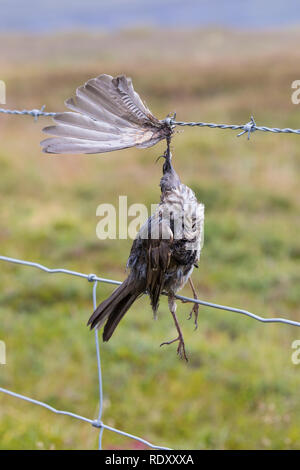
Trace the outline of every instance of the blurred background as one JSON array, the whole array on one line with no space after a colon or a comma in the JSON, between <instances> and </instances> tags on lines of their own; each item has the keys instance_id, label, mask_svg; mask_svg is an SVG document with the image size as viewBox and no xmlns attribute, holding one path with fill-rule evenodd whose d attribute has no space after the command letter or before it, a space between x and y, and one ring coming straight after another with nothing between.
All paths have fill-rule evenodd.
<instances>
[{"instance_id":1,"label":"blurred background","mask_svg":"<svg viewBox=\"0 0 300 470\"><path fill-rule=\"evenodd\" d=\"M38 108L45 103L47 111L64 111L64 100L73 94L77 86L102 73L117 74L124 73L132 77L134 85L155 115L162 118L176 110L178 119L243 124L253 113L258 125L300 128L300 107L291 103L291 83L299 78L300 6L296 0L253 2L227 1L95 1L0 1L0 79L6 81L8 109ZM161 301L158 320L154 322L147 298L142 298L131 308L111 341L101 347L104 381L104 422L164 446L185 449L300 449L300 366L291 364L292 342L300 336L298 328L276 324L265 325L239 315L201 307L198 331L186 320L191 306L177 305L190 359L188 365L176 357L176 345L159 349L159 344L176 333L164 297ZM299 258L299 201L300 136L254 133L250 141L230 130L183 129L173 139L174 164L183 181L192 187L206 207L205 242L199 268L193 278L201 299L243 308L267 317L280 316L300 321ZM117 205L119 195L128 195L128 204L141 201L149 206L158 201L161 164L154 161L164 150L164 143L147 150L127 150L101 156L50 156L41 153L39 142L44 137L41 130L51 119L0 115L0 243L0 254L121 280L132 240L97 240L96 235L96 207L105 201ZM51 276L29 268L0 263L0 339L7 343L7 365L0 367L0 386L90 418L97 416L98 398L94 337L84 325L92 311L91 285L85 281L61 275ZM94 427L0 394L0 449L85 449L97 447L98 432ZM140 449L135 442L104 431L104 449ZM98 285L98 301L111 293L113 286Z\"/></svg>"}]
</instances>

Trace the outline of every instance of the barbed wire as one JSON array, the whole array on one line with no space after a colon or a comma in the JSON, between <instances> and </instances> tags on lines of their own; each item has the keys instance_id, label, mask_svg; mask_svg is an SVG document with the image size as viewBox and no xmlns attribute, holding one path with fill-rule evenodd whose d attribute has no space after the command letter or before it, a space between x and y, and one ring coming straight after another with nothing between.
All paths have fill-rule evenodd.
<instances>
[{"instance_id":1,"label":"barbed wire","mask_svg":"<svg viewBox=\"0 0 300 470\"><path fill-rule=\"evenodd\" d=\"M170 448L155 445L142 438L118 429L114 428L103 423L102 419L103 407L103 387L100 350L99 341L98 330L95 330L95 339L97 363L99 394L99 410L97 419L95 420L67 411L59 410L43 402L0 387L0 392L4 393L11 396L43 407L54 413L61 415L66 415L82 421L86 422L99 429L99 440L98 449L102 450L102 436L105 429L140 442L154 449L166 450L170 450ZM58 268L52 269L38 263L23 260L4 256L0 256L0 260L6 262L29 267L33 267L45 272L52 274L65 274L78 277L83 278L93 283L93 308L96 309L97 305L96 293L98 282L106 283L116 285L123 284L119 281L100 277L94 274L87 274L62 268ZM183 301L232 312L244 315L264 323L283 323L289 325L300 327L300 322L295 321L283 318L265 318L243 309L236 308L179 295L175 295L177 299Z\"/></svg>"},{"instance_id":2,"label":"barbed wire","mask_svg":"<svg viewBox=\"0 0 300 470\"><path fill-rule=\"evenodd\" d=\"M205 127L217 129L243 130L236 136L239 137L246 134L249 141L251 133L258 131L275 133L296 134L300 135L300 129L284 128L261 126L257 126L253 116L251 116L250 121L245 124L233 125L235 124L222 124L202 122L203 121L196 122L192 121L188 122L182 121L176 121L174 118L168 117L162 120L172 126L176 126L201 127ZM35 122L40 116L49 117L53 117L60 113L52 112L44 112L45 106L44 104L41 109L23 110L13 110L2 108L0 108L0 113L18 115L29 115L35 118Z\"/></svg>"},{"instance_id":3,"label":"barbed wire","mask_svg":"<svg viewBox=\"0 0 300 470\"><path fill-rule=\"evenodd\" d=\"M38 117L42 116L49 117L53 117L59 113L51 112L44 112L45 106L44 104L40 109L36 109L28 110L25 109L21 110L13 110L2 108L0 108L0 113L15 115L29 115L33 117L34 117L35 121L37 121Z\"/></svg>"},{"instance_id":4,"label":"barbed wire","mask_svg":"<svg viewBox=\"0 0 300 470\"><path fill-rule=\"evenodd\" d=\"M282 128L272 127L274 128L263 126L257 126L253 116L252 115L249 122L243 125L235 125L221 124L201 122L192 122L176 121L172 119L169 121L171 125L178 126L201 127L205 127L223 129L239 130L242 129L242 132L237 135L238 138L246 133L248 134L248 141L252 132L259 131L277 133L285 133L300 134L300 129Z\"/></svg>"}]
</instances>

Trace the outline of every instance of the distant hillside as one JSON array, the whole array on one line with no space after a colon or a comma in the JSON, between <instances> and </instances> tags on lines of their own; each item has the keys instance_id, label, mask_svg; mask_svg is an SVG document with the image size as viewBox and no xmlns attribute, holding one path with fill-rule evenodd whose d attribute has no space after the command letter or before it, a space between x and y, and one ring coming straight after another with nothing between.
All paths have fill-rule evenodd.
<instances>
[{"instance_id":1,"label":"distant hillside","mask_svg":"<svg viewBox=\"0 0 300 470\"><path fill-rule=\"evenodd\" d=\"M215 0L153 0L149 1L143 0L45 0L41 2L34 0L1 0L0 30L5 31L36 31L34 32L73 29L101 29L108 30L138 26L160 26L173 27L220 26L240 28L264 28L283 27L300 23L300 5L298 0L253 0L249 2L241 2L241 0L229 0L225 1Z\"/></svg>"}]
</instances>

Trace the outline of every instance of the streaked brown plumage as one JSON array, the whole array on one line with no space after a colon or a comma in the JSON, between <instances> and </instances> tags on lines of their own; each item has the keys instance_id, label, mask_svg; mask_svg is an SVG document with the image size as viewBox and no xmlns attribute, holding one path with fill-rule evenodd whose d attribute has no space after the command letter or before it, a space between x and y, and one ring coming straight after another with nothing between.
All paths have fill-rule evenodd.
<instances>
[{"instance_id":1,"label":"streaked brown plumage","mask_svg":"<svg viewBox=\"0 0 300 470\"><path fill-rule=\"evenodd\" d=\"M204 206L198 203L194 193L190 188L181 183L179 178L172 165L170 152L167 150L163 167L163 176L160 183L161 187L161 200L155 212L142 227L133 243L127 266L130 270L128 277L112 294L109 298L100 304L90 318L88 323L92 328L101 326L105 323L103 334L103 340L108 342L118 324L134 301L145 292L149 294L153 311L156 315L160 296L164 291L168 296L169 308L173 317L178 334L177 339L161 344L170 344L175 341L179 341L177 352L182 357L187 358L182 334L175 314L176 310L175 295L185 284L189 279L195 266L199 259L203 240L204 220ZM197 317L197 309L193 310Z\"/></svg>"}]
</instances>

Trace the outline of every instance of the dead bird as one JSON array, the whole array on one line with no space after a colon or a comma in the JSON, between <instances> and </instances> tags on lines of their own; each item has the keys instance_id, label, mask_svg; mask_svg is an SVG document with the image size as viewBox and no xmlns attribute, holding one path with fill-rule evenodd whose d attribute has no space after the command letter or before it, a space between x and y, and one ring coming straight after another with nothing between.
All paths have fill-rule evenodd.
<instances>
[{"instance_id":1,"label":"dead bird","mask_svg":"<svg viewBox=\"0 0 300 470\"><path fill-rule=\"evenodd\" d=\"M161 200L154 213L141 228L133 243L127 265L130 272L127 278L110 296L99 305L88 321L88 326L100 328L104 323L103 340L108 341L111 337L116 327L135 300L145 293L149 295L153 311L156 316L161 293L167 294L169 308L175 324L178 335L175 339L162 343L161 345L171 344L178 341L177 353L183 358L187 360L187 356L183 337L176 314L175 294L189 281L192 287L195 299L197 295L190 277L199 260L203 242L204 224L204 206L198 202L194 193L189 187L181 183L180 179L172 165L172 156L169 147L164 155L163 175L160 182L161 190ZM190 316L194 313L197 327L198 305L195 304Z\"/></svg>"},{"instance_id":2,"label":"dead bird","mask_svg":"<svg viewBox=\"0 0 300 470\"><path fill-rule=\"evenodd\" d=\"M66 101L66 106L73 111L57 114L54 118L55 126L45 127L44 132L55 136L41 142L45 153L101 153L135 146L141 148L150 147L165 138L167 142L167 149L164 154L163 175L160 182L161 190L161 199L156 211L141 228L133 243L127 265L129 272L127 279L105 300L99 305L88 321L91 328L99 328L104 325L103 340L108 341L122 318L136 299L145 293L149 294L153 311L156 316L161 294L167 294L169 308L174 320L178 335L175 339L162 343L162 345L178 342L177 353L187 360L184 340L176 315L175 295L189 280L195 299L197 296L191 278L192 270L198 263L203 242L204 224L204 206L198 202L193 191L181 182L179 177L173 167L170 146L173 127L170 119L158 120L144 104L133 88L131 80L123 75L115 78L108 75L102 75L90 80L76 91L76 100L70 99ZM196 327L199 304L194 304L190 317L194 314Z\"/></svg>"}]
</instances>

